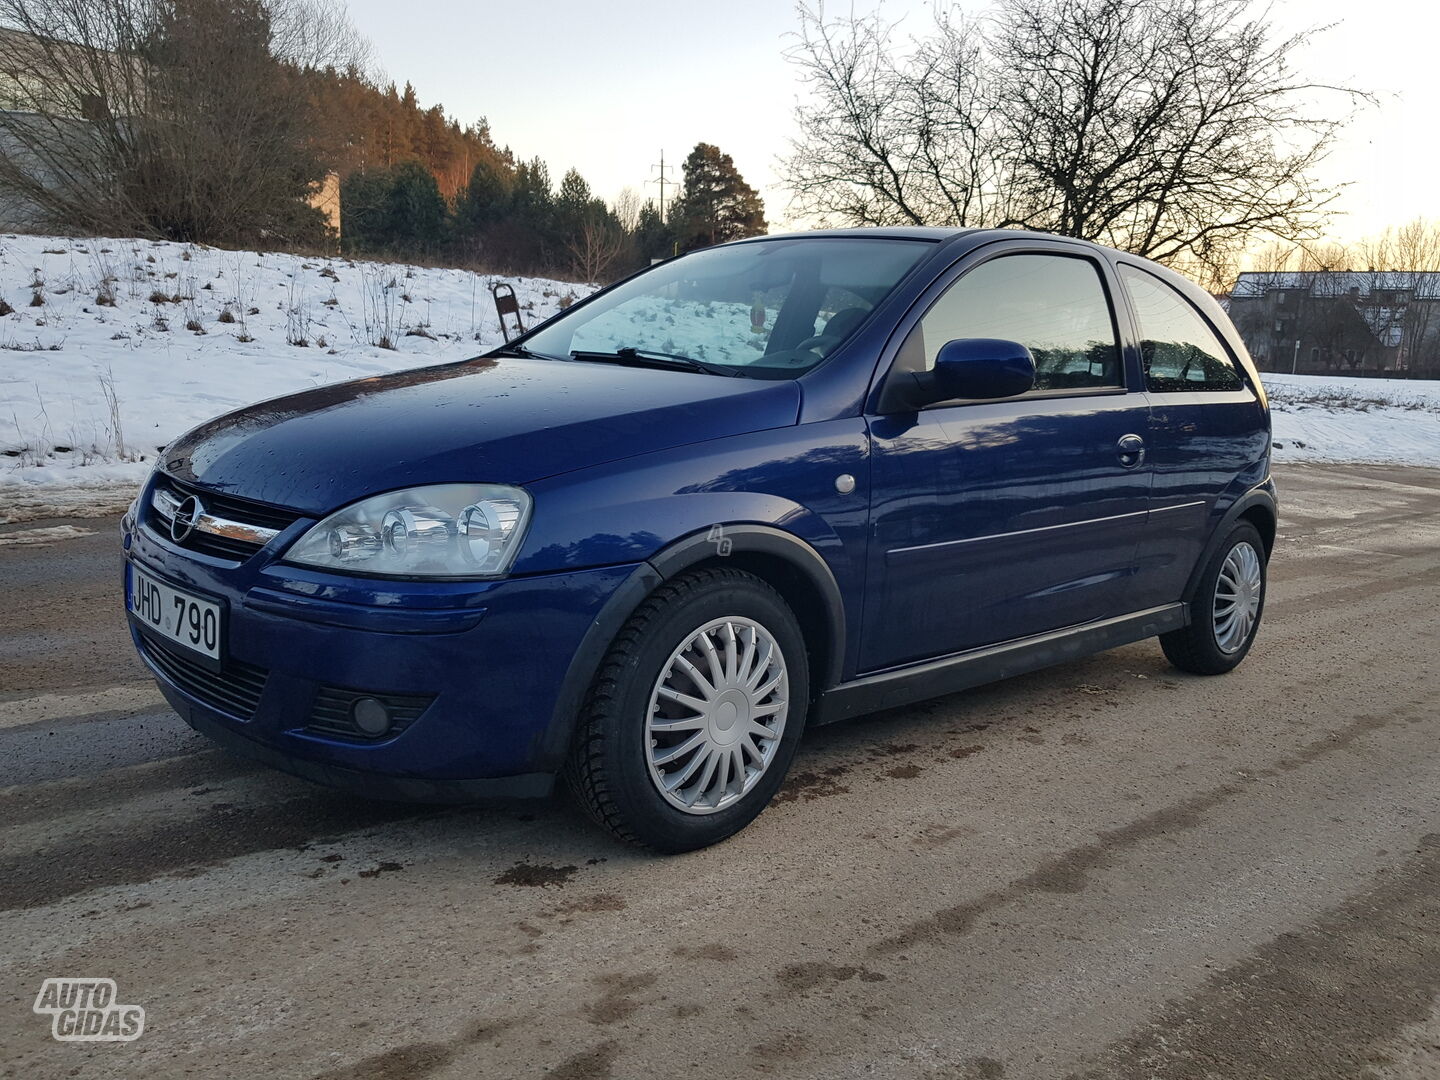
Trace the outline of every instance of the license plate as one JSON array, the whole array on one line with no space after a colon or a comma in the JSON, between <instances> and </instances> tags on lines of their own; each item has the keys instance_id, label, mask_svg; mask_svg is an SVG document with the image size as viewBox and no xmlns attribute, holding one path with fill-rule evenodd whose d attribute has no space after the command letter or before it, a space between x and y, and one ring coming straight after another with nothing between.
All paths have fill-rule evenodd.
<instances>
[{"instance_id":1,"label":"license plate","mask_svg":"<svg viewBox=\"0 0 1440 1080\"><path fill-rule=\"evenodd\" d=\"M130 586L127 596L127 609L140 623L159 635L188 649L215 660L220 660L222 609L220 604L177 588L155 578L132 564Z\"/></svg>"}]
</instances>

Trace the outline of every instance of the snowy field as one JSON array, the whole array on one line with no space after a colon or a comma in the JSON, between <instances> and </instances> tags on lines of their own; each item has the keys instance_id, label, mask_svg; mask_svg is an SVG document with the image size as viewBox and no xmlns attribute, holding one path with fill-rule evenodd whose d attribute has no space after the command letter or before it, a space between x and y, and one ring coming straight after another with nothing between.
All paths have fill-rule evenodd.
<instances>
[{"instance_id":1,"label":"snowy field","mask_svg":"<svg viewBox=\"0 0 1440 1080\"><path fill-rule=\"evenodd\" d=\"M120 510L147 473L158 448L200 422L246 404L318 385L476 355L503 342L489 285L502 279L514 286L527 327L589 292L591 287L534 278L492 278L460 270L215 249L139 240L6 236L0 238L0 480L0 524L58 513L103 514Z\"/></svg>"},{"instance_id":2,"label":"snowy field","mask_svg":"<svg viewBox=\"0 0 1440 1080\"><path fill-rule=\"evenodd\" d=\"M1273 460L1278 463L1370 463L1440 467L1440 381L1371 379L1322 376L1288 375L1262 372L1271 403L1274 440Z\"/></svg>"},{"instance_id":3,"label":"snowy field","mask_svg":"<svg viewBox=\"0 0 1440 1080\"><path fill-rule=\"evenodd\" d=\"M245 404L321 384L476 355L503 341L488 288L495 279L458 270L216 249L134 240L0 236L0 524L62 514L98 516L119 511L149 469L157 449L197 423ZM1265 374L1273 400L1276 462L1366 462L1440 467L1440 383ZM714 359L741 363L762 346L764 333L752 334L746 305L706 305L715 329ZM590 287L540 279L512 278L528 327L586 293ZM674 311L660 308L625 315L627 343L642 329L642 345L664 350ZM612 328L597 324L586 348L614 347Z\"/></svg>"}]
</instances>

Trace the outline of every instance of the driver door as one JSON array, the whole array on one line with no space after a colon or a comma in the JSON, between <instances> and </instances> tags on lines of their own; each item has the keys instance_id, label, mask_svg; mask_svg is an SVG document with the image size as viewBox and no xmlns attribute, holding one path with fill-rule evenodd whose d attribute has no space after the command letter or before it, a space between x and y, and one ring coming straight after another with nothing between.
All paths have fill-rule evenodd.
<instances>
[{"instance_id":1,"label":"driver door","mask_svg":"<svg viewBox=\"0 0 1440 1080\"><path fill-rule=\"evenodd\" d=\"M872 448L872 528L859 667L867 672L981 647L1127 612L1152 481L1143 451L1134 454L1134 437L1148 434L1148 409L1135 366L1122 349L1111 297L1115 288L1109 267L1080 249L1033 243L989 246L963 264L909 329L893 363L903 371L930 368L941 345L957 337L998 338L1024 343L1036 358L1037 382L1031 393L998 401L950 401L912 413L868 416Z\"/></svg>"}]
</instances>

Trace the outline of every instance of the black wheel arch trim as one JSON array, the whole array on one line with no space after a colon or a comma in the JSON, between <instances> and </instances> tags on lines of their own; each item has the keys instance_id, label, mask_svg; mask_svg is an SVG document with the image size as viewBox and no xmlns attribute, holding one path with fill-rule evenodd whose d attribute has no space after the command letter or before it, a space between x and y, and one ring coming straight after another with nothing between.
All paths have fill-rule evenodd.
<instances>
[{"instance_id":1,"label":"black wheel arch trim","mask_svg":"<svg viewBox=\"0 0 1440 1080\"><path fill-rule=\"evenodd\" d=\"M846 639L846 618L840 588L827 562L811 545L795 535L774 527L756 524L724 524L720 534L713 527L678 538L636 568L613 593L591 625L574 654L561 685L550 723L539 737L534 756L535 769L557 771L563 766L585 697L616 634L645 599L664 582L701 563L740 554L759 554L784 561L790 569L803 576L822 606L826 668L812 676L812 697L840 682Z\"/></svg>"},{"instance_id":2,"label":"black wheel arch trim","mask_svg":"<svg viewBox=\"0 0 1440 1080\"><path fill-rule=\"evenodd\" d=\"M777 559L802 576L820 602L820 628L826 636L824 669L812 673L812 692L816 693L840 681L846 646L846 616L841 591L829 564L813 546L794 534L775 527L758 524L733 524L694 533L675 541L650 559L649 563L667 580L689 568L706 561L741 554L758 554Z\"/></svg>"},{"instance_id":3,"label":"black wheel arch trim","mask_svg":"<svg viewBox=\"0 0 1440 1080\"><path fill-rule=\"evenodd\" d=\"M1237 521L1250 511L1258 507L1264 509L1278 528L1278 504L1272 479L1267 479L1244 493L1230 506L1212 532L1187 581L1183 597L1187 604L1193 601L1194 595L1206 567ZM1267 562L1270 553L1267 549Z\"/></svg>"}]
</instances>

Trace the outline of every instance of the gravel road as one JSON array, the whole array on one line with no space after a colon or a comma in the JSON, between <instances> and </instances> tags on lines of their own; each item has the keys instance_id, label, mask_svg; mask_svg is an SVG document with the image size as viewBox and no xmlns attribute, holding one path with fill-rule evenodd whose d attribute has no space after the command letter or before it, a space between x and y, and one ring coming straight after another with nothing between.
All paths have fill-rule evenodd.
<instances>
[{"instance_id":1,"label":"gravel road","mask_svg":"<svg viewBox=\"0 0 1440 1080\"><path fill-rule=\"evenodd\" d=\"M441 809L356 801L241 762L210 746L169 713L131 653L120 612L116 522L39 520L4 528L32 540L0 549L0 1075L18 1077L630 1078L635 1077L1158 1078L1437 1078L1440 1063L1440 470L1356 467L1290 468L1279 475L1283 518L1265 624L1248 663L1219 680L1180 675L1149 642L945 699L813 732L776 804L732 842L688 856L658 860L614 845L563 802ZM144 1036L126 1044L57 1044L31 1005L46 976L114 977L120 1001L146 1008Z\"/></svg>"}]
</instances>

